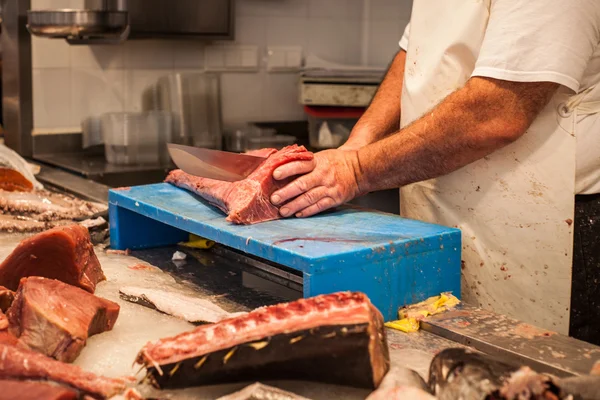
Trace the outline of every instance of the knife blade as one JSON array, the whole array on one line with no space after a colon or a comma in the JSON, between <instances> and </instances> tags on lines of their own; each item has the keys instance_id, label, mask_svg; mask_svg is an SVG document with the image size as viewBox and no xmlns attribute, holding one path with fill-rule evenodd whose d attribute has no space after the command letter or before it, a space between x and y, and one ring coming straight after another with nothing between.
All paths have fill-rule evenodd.
<instances>
[{"instance_id":1,"label":"knife blade","mask_svg":"<svg viewBox=\"0 0 600 400\"><path fill-rule=\"evenodd\" d=\"M266 160L266 157L261 157L230 152L188 146L170 143L168 143L168 149L171 157L176 166L185 172L191 175L224 181L232 182L244 179Z\"/></svg>"}]
</instances>

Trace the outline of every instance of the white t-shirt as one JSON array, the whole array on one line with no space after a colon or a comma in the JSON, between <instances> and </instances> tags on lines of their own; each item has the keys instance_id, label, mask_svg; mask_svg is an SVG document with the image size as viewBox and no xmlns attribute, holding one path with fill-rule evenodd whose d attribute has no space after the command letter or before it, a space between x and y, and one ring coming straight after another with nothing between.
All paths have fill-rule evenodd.
<instances>
[{"instance_id":1,"label":"white t-shirt","mask_svg":"<svg viewBox=\"0 0 600 400\"><path fill-rule=\"evenodd\" d=\"M579 116L577 122L577 157L576 194L600 193L600 0L492 0L489 19L484 39L474 70L470 75L520 82L550 81L565 86L575 93L579 93L589 88L595 87L585 100L596 113ZM410 23L400 41L400 47L407 51L409 45Z\"/></svg>"}]
</instances>

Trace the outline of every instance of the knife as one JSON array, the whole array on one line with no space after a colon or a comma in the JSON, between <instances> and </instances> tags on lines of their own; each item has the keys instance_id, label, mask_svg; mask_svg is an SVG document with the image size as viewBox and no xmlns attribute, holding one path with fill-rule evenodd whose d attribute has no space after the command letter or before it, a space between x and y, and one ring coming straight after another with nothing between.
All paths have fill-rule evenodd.
<instances>
[{"instance_id":1,"label":"knife","mask_svg":"<svg viewBox=\"0 0 600 400\"><path fill-rule=\"evenodd\" d=\"M232 182L244 179L249 175L261 164L267 159L265 157L261 157L237 153L194 147L170 143L167 146L171 157L176 166L185 172L191 175L224 181Z\"/></svg>"}]
</instances>

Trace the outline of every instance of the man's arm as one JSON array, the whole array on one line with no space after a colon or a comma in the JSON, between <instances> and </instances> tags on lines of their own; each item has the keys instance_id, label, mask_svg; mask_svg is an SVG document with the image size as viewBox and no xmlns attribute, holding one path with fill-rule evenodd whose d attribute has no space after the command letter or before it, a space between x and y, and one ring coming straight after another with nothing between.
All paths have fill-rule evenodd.
<instances>
[{"instance_id":1,"label":"man's arm","mask_svg":"<svg viewBox=\"0 0 600 400\"><path fill-rule=\"evenodd\" d=\"M463 88L450 95L432 111L395 135L361 149L357 153L357 161L356 168L360 193L397 187L447 174L481 158L505 146L521 137L549 101L559 85L546 82L524 83L510 82L487 78L471 78Z\"/></svg>"},{"instance_id":2,"label":"man's arm","mask_svg":"<svg viewBox=\"0 0 600 400\"><path fill-rule=\"evenodd\" d=\"M295 215L305 217L344 203L361 194L373 191L393 188L447 174L487 155L513 142L523 135L557 90L559 84L544 82L524 83L503 81L489 78L471 78L464 87L450 95L429 113L395 134L355 151L328 150L315 154L312 172L301 176L272 195L272 203L285 205L279 210L283 216ZM306 172L308 166L290 163L276 169L274 175L275 179L283 179Z\"/></svg>"},{"instance_id":3,"label":"man's arm","mask_svg":"<svg viewBox=\"0 0 600 400\"><path fill-rule=\"evenodd\" d=\"M399 129L400 115L400 102L406 58L406 51L400 50L396 55L393 60L369 107L354 127L350 136L346 143L340 147L340 149L349 150L357 150L362 147L385 137Z\"/></svg>"}]
</instances>

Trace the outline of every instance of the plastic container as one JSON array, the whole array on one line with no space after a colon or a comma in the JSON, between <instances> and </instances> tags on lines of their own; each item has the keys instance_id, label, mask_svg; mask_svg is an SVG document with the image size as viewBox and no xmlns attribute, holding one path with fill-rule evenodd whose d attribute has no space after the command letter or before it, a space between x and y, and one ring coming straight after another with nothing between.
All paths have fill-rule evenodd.
<instances>
[{"instance_id":1,"label":"plastic container","mask_svg":"<svg viewBox=\"0 0 600 400\"><path fill-rule=\"evenodd\" d=\"M127 165L138 164L157 164L166 165L169 161L169 157L166 143L171 141L172 127L172 118L169 113L154 111L138 113L109 113L102 115L101 120L103 140L104 140L106 160L111 164Z\"/></svg>"},{"instance_id":2,"label":"plastic container","mask_svg":"<svg viewBox=\"0 0 600 400\"><path fill-rule=\"evenodd\" d=\"M282 149L284 147L294 144L296 141L296 137L288 135L274 135L270 136L264 136L250 137L246 138L246 142L245 151L257 150L264 148L274 148L278 150Z\"/></svg>"},{"instance_id":3,"label":"plastic container","mask_svg":"<svg viewBox=\"0 0 600 400\"><path fill-rule=\"evenodd\" d=\"M222 135L220 103L220 95L219 76L208 73L175 73L160 78L154 88L149 88L144 98L145 109L154 109L171 113L173 117L173 132L172 139L174 143L199 147L217 149L222 149Z\"/></svg>"},{"instance_id":4,"label":"plastic container","mask_svg":"<svg viewBox=\"0 0 600 400\"><path fill-rule=\"evenodd\" d=\"M354 126L365 110L364 108L352 107L329 107L305 106L304 108L308 118L309 132L309 139L311 147L318 149L322 149L337 148L346 142Z\"/></svg>"},{"instance_id":5,"label":"plastic container","mask_svg":"<svg viewBox=\"0 0 600 400\"><path fill-rule=\"evenodd\" d=\"M82 147L85 149L94 146L103 144L102 128L100 117L88 117L81 122L82 134Z\"/></svg>"}]
</instances>

